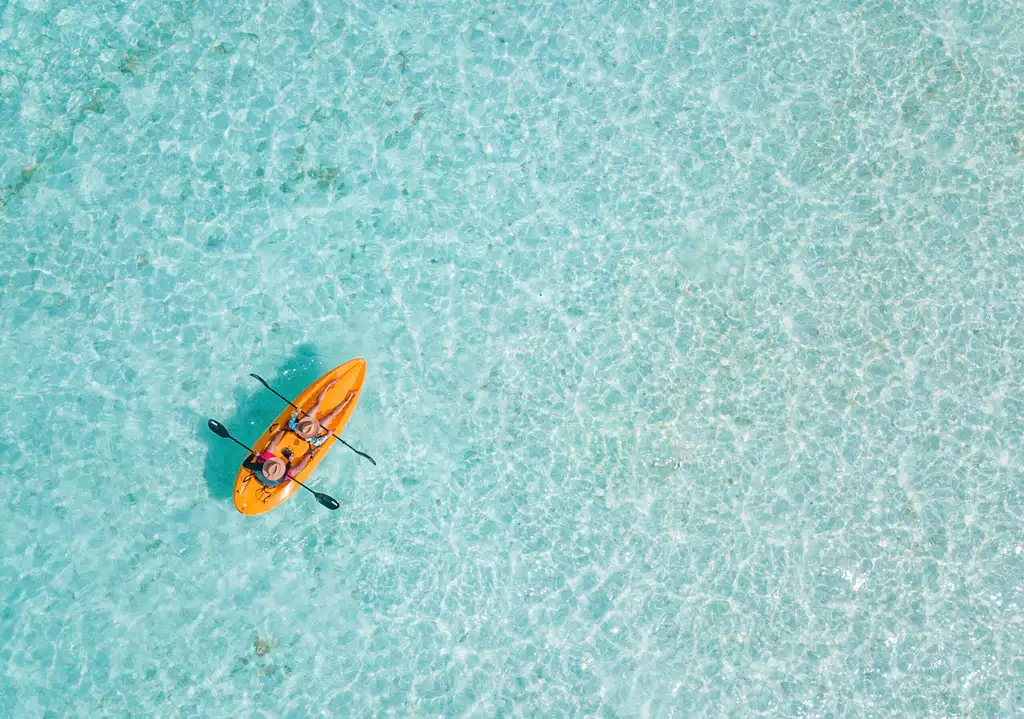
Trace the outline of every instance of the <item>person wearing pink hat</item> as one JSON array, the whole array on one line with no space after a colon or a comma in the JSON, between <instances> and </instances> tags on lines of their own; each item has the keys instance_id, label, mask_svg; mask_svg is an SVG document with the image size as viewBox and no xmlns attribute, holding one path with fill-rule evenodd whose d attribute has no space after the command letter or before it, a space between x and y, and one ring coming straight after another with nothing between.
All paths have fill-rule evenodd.
<instances>
[{"instance_id":1,"label":"person wearing pink hat","mask_svg":"<svg viewBox=\"0 0 1024 719\"><path fill-rule=\"evenodd\" d=\"M293 467L292 462L294 456L290 449L284 449L281 453L281 457L277 456L276 451L287 430L282 429L274 434L266 448L262 452L250 454L243 463L243 467L252 471L255 478L261 485L270 488L279 486L299 475L304 469L315 453L315 449L311 447L309 452Z\"/></svg>"}]
</instances>

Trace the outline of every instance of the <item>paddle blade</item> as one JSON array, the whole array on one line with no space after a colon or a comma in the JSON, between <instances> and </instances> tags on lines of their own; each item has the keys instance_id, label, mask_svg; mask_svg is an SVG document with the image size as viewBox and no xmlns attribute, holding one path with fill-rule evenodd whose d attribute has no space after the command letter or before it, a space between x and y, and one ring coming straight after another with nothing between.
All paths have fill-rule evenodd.
<instances>
[{"instance_id":1,"label":"paddle blade","mask_svg":"<svg viewBox=\"0 0 1024 719\"><path fill-rule=\"evenodd\" d=\"M229 438L230 435L227 429L221 424L215 420L209 418L208 423L209 429L221 438Z\"/></svg>"},{"instance_id":2,"label":"paddle blade","mask_svg":"<svg viewBox=\"0 0 1024 719\"><path fill-rule=\"evenodd\" d=\"M368 460L375 466L377 465L376 461L372 457L365 453L358 450L335 434L333 436L340 442L351 450L358 455Z\"/></svg>"},{"instance_id":3,"label":"paddle blade","mask_svg":"<svg viewBox=\"0 0 1024 719\"><path fill-rule=\"evenodd\" d=\"M333 498L327 495L321 493L315 492L315 498L320 504L331 510L337 510L341 505Z\"/></svg>"},{"instance_id":4,"label":"paddle blade","mask_svg":"<svg viewBox=\"0 0 1024 719\"><path fill-rule=\"evenodd\" d=\"M261 377L258 375L254 373L250 373L250 376L256 379L257 380L266 387L269 388L269 386L265 380Z\"/></svg>"}]
</instances>

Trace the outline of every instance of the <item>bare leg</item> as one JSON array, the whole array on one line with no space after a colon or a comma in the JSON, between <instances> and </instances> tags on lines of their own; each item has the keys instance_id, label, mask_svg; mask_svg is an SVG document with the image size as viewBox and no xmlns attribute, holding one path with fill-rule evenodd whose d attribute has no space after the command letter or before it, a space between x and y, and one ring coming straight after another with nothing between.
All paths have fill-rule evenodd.
<instances>
[{"instance_id":1,"label":"bare leg","mask_svg":"<svg viewBox=\"0 0 1024 719\"><path fill-rule=\"evenodd\" d=\"M286 431L282 429L273 435L268 445L264 451L266 452L275 453L278 446L285 435Z\"/></svg>"},{"instance_id":2,"label":"bare leg","mask_svg":"<svg viewBox=\"0 0 1024 719\"><path fill-rule=\"evenodd\" d=\"M314 405L308 413L312 417L315 419L319 413L324 399L327 393L338 381L337 380L330 381L319 394Z\"/></svg>"},{"instance_id":3,"label":"bare leg","mask_svg":"<svg viewBox=\"0 0 1024 719\"><path fill-rule=\"evenodd\" d=\"M345 410L355 396L355 391L350 391L343 402L326 416L318 421L324 430L328 431L328 425L332 424L337 417Z\"/></svg>"},{"instance_id":4,"label":"bare leg","mask_svg":"<svg viewBox=\"0 0 1024 719\"><path fill-rule=\"evenodd\" d=\"M289 475L294 478L301 474L301 473L315 455L315 451L311 448L310 449L299 463L289 471Z\"/></svg>"}]
</instances>

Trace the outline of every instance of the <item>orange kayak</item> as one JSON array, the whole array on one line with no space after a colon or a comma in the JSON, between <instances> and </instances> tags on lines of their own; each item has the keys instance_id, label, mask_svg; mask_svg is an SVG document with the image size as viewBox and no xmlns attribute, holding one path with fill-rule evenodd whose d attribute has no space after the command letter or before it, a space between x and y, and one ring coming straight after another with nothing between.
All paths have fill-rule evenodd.
<instances>
[{"instance_id":1,"label":"orange kayak","mask_svg":"<svg viewBox=\"0 0 1024 719\"><path fill-rule=\"evenodd\" d=\"M329 382L337 379L337 384L327 393L321 406L320 416L324 415L342 403L352 390L356 393L351 402L329 428L336 435L340 435L353 413L358 402L366 371L366 362L362 359L354 359L326 373L312 384L293 400L293 404L307 411L312 409L318 395ZM265 487L256 480L253 472L243 466L238 472L234 488L234 505L244 515L255 515L267 512L282 504L296 492L302 490L296 482L289 481L272 488ZM280 429L286 428L295 411L288 405L254 444L252 449L261 453L269 445L271 437ZM293 463L299 463L308 451L309 445L293 432L288 431L275 452L279 457L284 449L290 449L294 454ZM296 478L304 484L336 441L332 435L321 446L314 457Z\"/></svg>"}]
</instances>

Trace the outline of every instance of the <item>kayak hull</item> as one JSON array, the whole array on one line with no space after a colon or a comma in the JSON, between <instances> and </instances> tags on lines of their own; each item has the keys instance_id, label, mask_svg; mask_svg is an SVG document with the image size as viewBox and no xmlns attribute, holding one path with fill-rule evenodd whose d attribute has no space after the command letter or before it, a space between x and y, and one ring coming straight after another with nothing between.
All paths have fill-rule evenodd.
<instances>
[{"instance_id":1,"label":"kayak hull","mask_svg":"<svg viewBox=\"0 0 1024 719\"><path fill-rule=\"evenodd\" d=\"M351 390L356 393L351 402L329 428L336 435L340 435L355 409L359 399L366 372L366 362L362 359L354 359L325 374L304 390L292 403L305 411L311 410L321 390L332 380L337 380L337 384L326 394L320 410L321 417L342 403ZM297 492L305 491L294 480L272 488L265 487L256 480L254 473L242 466L237 474L233 493L235 508L244 515L258 515L276 508ZM280 429L286 428L295 410L288 405L253 445L254 451L261 452L268 446L272 436ZM284 449L290 449L294 454L293 464L300 462L308 451L309 445L293 432L288 431L278 446L276 453L279 457ZM318 449L315 456L297 476L298 480L307 485L309 478L337 440L332 436Z\"/></svg>"}]
</instances>

